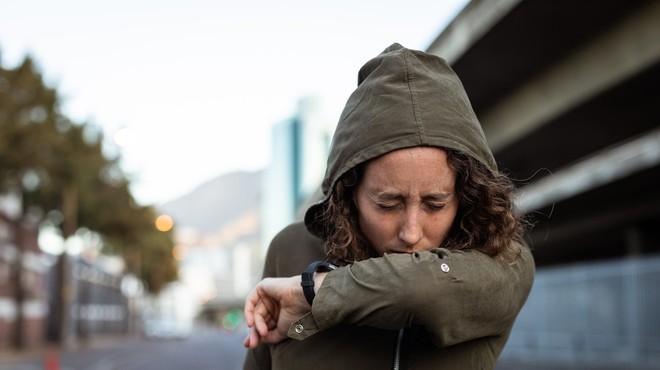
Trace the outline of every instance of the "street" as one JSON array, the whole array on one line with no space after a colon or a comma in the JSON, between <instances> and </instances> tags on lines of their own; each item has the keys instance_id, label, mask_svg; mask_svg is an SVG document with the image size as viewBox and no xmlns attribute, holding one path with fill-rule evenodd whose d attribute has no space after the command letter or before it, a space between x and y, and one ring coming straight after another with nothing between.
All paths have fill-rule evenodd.
<instances>
[{"instance_id":1,"label":"street","mask_svg":"<svg viewBox=\"0 0 660 370\"><path fill-rule=\"evenodd\" d=\"M246 331L240 329L233 332L228 332L213 328L197 328L187 339L158 339L134 338L105 340L91 346L87 349L76 349L53 352L49 351L27 354L0 353L0 370L212 370L240 370L245 353L242 343ZM654 364L634 367L619 363L602 363L597 365L582 363L564 363L530 358L526 360L503 359L497 364L496 370L524 370L528 369L543 370L597 370L616 370L633 368L647 370L659 368Z\"/></svg>"},{"instance_id":2,"label":"street","mask_svg":"<svg viewBox=\"0 0 660 370\"><path fill-rule=\"evenodd\" d=\"M245 331L224 332L218 329L205 328L194 331L187 339L144 339L132 338L123 340L119 339L91 349L78 349L56 352L46 351L42 353L22 356L12 355L7 358L0 358L0 370L151 370L193 370L200 369L235 370L241 368L245 351L242 345Z\"/></svg>"}]
</instances>

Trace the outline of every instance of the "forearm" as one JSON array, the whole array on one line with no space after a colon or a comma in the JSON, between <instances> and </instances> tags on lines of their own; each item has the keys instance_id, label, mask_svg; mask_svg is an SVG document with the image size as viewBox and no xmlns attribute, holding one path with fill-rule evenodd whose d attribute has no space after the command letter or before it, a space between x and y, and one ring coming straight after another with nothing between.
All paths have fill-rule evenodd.
<instances>
[{"instance_id":1,"label":"forearm","mask_svg":"<svg viewBox=\"0 0 660 370\"><path fill-rule=\"evenodd\" d=\"M323 330L341 323L372 326L392 330L413 325L422 325L432 334L436 345L445 346L480 337L502 334L509 330L530 289L534 270L530 253L526 250L516 266L508 266L478 252L445 254L443 259L429 252L406 255L392 255L363 261L340 269L325 276L313 306L313 317L318 329Z\"/></svg>"}]
</instances>

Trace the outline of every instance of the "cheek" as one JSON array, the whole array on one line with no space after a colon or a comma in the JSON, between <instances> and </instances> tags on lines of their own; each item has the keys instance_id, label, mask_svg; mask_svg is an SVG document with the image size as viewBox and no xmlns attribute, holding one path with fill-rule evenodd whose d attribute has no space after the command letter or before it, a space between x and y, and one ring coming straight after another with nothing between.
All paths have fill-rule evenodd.
<instances>
[{"instance_id":1,"label":"cheek","mask_svg":"<svg viewBox=\"0 0 660 370\"><path fill-rule=\"evenodd\" d=\"M396 227L394 223L386 217L384 217L377 215L373 212L366 211L361 213L359 219L359 225L364 236L371 246L382 256L383 251L391 239L396 238Z\"/></svg>"},{"instance_id":2,"label":"cheek","mask_svg":"<svg viewBox=\"0 0 660 370\"><path fill-rule=\"evenodd\" d=\"M442 217L440 219L433 223L433 226L429 228L432 230L430 234L436 242L435 244L440 244L443 242L451 227L452 223L450 218Z\"/></svg>"},{"instance_id":3,"label":"cheek","mask_svg":"<svg viewBox=\"0 0 660 370\"><path fill-rule=\"evenodd\" d=\"M363 211L360 215L359 220L359 224L362 231L365 236L371 242L374 235L377 235L376 230L378 223L376 219L373 214L368 211Z\"/></svg>"},{"instance_id":4,"label":"cheek","mask_svg":"<svg viewBox=\"0 0 660 370\"><path fill-rule=\"evenodd\" d=\"M440 242L439 244L443 242L446 237L449 233L452 227L457 213L457 209L454 209L440 216L435 220L434 219L433 226L429 229L433 230L433 236L435 240Z\"/></svg>"}]
</instances>

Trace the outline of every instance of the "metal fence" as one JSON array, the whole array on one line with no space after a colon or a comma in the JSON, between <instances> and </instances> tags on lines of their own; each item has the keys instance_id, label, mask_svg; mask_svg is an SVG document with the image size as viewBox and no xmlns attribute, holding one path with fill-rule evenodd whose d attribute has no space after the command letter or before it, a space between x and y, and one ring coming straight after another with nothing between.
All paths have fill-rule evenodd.
<instances>
[{"instance_id":1,"label":"metal fence","mask_svg":"<svg viewBox=\"0 0 660 370\"><path fill-rule=\"evenodd\" d=\"M48 276L49 288L49 295L48 336L55 335L60 329L62 340L66 342L78 339L84 340L91 337L106 334L125 334L129 328L128 299L121 293L121 276L109 272L97 265L86 261L78 257L69 256L67 260L67 266L70 266L70 273L66 274L65 288L58 287L56 283L56 267L51 268ZM59 302L56 294L61 288L70 291L70 300L63 304ZM66 320L63 324L59 320L58 309L63 309L66 314Z\"/></svg>"},{"instance_id":2,"label":"metal fence","mask_svg":"<svg viewBox=\"0 0 660 370\"><path fill-rule=\"evenodd\" d=\"M122 333L126 331L128 323L127 299L122 294L120 285L121 281L120 277L103 271L99 268L81 260L77 260L73 267L73 284L75 288L75 300L72 304L70 315L76 325L77 335L83 337L95 334Z\"/></svg>"},{"instance_id":3,"label":"metal fence","mask_svg":"<svg viewBox=\"0 0 660 370\"><path fill-rule=\"evenodd\" d=\"M596 263L586 263L541 269L537 273L534 285L527 302L518 318L508 343L502 355L502 359L519 359L573 363L600 363L633 365L660 364L660 254Z\"/></svg>"}]
</instances>

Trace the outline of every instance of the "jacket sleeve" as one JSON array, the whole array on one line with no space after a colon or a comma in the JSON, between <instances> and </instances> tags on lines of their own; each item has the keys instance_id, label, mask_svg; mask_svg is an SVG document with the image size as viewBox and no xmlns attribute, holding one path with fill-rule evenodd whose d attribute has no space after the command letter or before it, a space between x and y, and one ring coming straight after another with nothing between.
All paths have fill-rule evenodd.
<instances>
[{"instance_id":1,"label":"jacket sleeve","mask_svg":"<svg viewBox=\"0 0 660 370\"><path fill-rule=\"evenodd\" d=\"M315 298L311 314L294 323L304 325L305 331L296 339L302 339L318 330L323 330L341 323L363 325L393 330L414 325L423 326L431 333L435 346L443 347L481 337L507 335L531 288L535 269L532 255L527 247L521 245L522 253L516 264L510 266L477 251L461 252L438 249L410 254L388 254L382 257L364 260L328 273Z\"/></svg>"}]
</instances>

